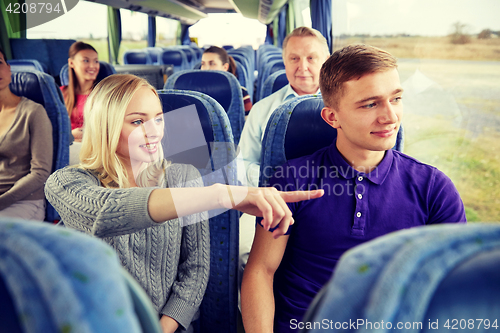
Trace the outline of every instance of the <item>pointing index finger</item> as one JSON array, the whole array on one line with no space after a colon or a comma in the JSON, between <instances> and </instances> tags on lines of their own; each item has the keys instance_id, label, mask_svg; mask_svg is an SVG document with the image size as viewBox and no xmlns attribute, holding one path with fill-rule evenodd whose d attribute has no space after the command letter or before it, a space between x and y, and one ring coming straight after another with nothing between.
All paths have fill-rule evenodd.
<instances>
[{"instance_id":1,"label":"pointing index finger","mask_svg":"<svg viewBox=\"0 0 500 333\"><path fill-rule=\"evenodd\" d=\"M305 200L313 199L321 197L324 195L324 190L320 189L321 190L303 191L302 191L280 192L281 197L283 198L285 202L297 202Z\"/></svg>"}]
</instances>

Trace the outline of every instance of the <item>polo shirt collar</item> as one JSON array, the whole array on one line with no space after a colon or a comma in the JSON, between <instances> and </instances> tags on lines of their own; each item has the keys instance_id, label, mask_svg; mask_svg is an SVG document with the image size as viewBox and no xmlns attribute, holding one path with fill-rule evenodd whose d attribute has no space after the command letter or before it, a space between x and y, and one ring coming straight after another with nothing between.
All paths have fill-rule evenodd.
<instances>
[{"instance_id":1,"label":"polo shirt collar","mask_svg":"<svg viewBox=\"0 0 500 333\"><path fill-rule=\"evenodd\" d=\"M390 171L393 162L394 156L392 149L386 150L384 157L375 170L367 174L356 170L349 165L338 150L336 146L336 139L330 146L329 149L329 155L334 167L339 168L335 171L337 171L339 176L345 179L352 179L359 176L362 176L368 179L372 182L376 184L381 185L387 177Z\"/></svg>"}]
</instances>

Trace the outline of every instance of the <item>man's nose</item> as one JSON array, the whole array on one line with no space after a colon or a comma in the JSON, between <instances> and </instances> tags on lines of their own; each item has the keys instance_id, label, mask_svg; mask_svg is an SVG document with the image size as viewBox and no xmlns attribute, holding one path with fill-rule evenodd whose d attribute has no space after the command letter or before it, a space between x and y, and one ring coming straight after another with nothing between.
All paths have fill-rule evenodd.
<instances>
[{"instance_id":1,"label":"man's nose","mask_svg":"<svg viewBox=\"0 0 500 333\"><path fill-rule=\"evenodd\" d=\"M381 112L379 116L379 122L385 124L393 124L397 122L398 121L398 117L396 113L396 108L390 101L386 101L383 105L381 109Z\"/></svg>"}]
</instances>

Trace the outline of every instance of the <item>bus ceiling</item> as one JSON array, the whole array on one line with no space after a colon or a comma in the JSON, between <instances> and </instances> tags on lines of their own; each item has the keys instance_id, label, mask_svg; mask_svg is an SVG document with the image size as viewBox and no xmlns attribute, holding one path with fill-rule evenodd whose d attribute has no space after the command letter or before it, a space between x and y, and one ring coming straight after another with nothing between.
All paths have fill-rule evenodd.
<instances>
[{"instance_id":1,"label":"bus ceiling","mask_svg":"<svg viewBox=\"0 0 500 333\"><path fill-rule=\"evenodd\" d=\"M248 18L257 19L263 24L267 24L271 23L288 0L131 0L127 1L119 0L97 0L92 2L103 4L116 8L121 8L144 13L151 15L175 19L186 25L192 25L201 19L207 17L207 13L233 13L237 12Z\"/></svg>"}]
</instances>

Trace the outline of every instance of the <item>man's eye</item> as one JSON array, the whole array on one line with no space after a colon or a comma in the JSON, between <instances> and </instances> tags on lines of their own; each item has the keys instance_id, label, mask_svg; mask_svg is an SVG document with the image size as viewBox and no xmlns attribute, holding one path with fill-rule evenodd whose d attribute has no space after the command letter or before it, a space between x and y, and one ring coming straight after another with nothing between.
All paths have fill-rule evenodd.
<instances>
[{"instance_id":1,"label":"man's eye","mask_svg":"<svg viewBox=\"0 0 500 333\"><path fill-rule=\"evenodd\" d=\"M402 98L401 96L394 98L393 101L394 103L398 103L401 102Z\"/></svg>"},{"instance_id":2,"label":"man's eye","mask_svg":"<svg viewBox=\"0 0 500 333\"><path fill-rule=\"evenodd\" d=\"M376 105L376 103L372 103L362 106L362 108L369 109L374 108Z\"/></svg>"}]
</instances>

